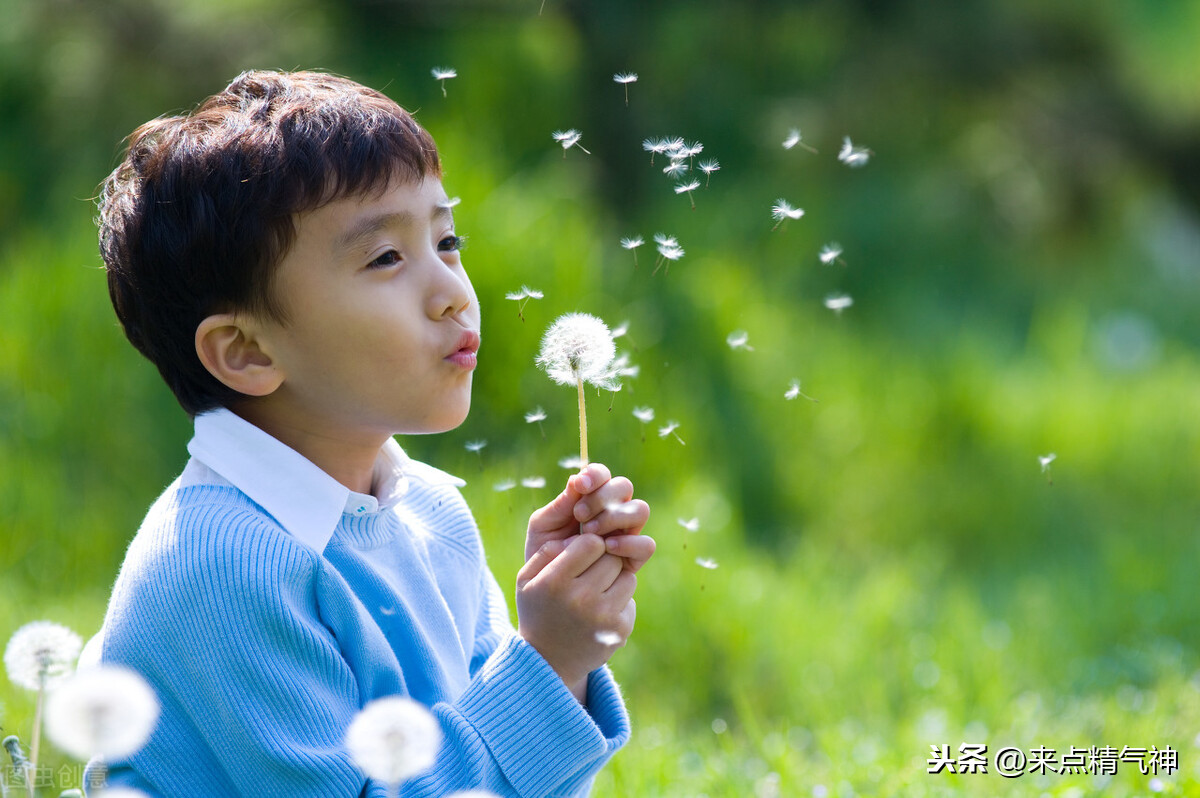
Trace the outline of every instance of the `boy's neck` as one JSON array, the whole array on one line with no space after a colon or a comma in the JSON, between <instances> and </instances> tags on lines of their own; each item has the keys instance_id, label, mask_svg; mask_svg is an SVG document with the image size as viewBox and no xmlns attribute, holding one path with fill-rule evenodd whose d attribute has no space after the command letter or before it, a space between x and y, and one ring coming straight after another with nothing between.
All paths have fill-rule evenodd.
<instances>
[{"instance_id":1,"label":"boy's neck","mask_svg":"<svg viewBox=\"0 0 1200 798\"><path fill-rule=\"evenodd\" d=\"M370 435L354 440L325 429L315 430L303 424L279 418L274 414L261 412L260 408L252 402L229 408L233 412L294 450L316 465L338 482L352 491L365 494L372 494L375 463L387 436Z\"/></svg>"}]
</instances>

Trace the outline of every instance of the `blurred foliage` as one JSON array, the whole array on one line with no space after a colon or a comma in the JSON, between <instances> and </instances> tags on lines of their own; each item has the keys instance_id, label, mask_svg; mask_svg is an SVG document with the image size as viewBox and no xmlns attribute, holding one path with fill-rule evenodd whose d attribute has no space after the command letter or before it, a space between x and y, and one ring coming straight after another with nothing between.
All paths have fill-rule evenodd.
<instances>
[{"instance_id":1,"label":"blurred foliage","mask_svg":"<svg viewBox=\"0 0 1200 798\"><path fill-rule=\"evenodd\" d=\"M108 302L91 220L95 187L118 160L122 138L146 119L187 110L245 68L326 68L380 88L412 110L439 142L485 321L472 417L454 434L403 441L412 453L462 475L502 582L516 574L526 514L552 496L575 442L572 395L532 368L540 333L559 313L577 309L631 325L623 344L642 371L621 393L591 398L592 456L629 475L651 504L660 553L643 576L636 640L614 660L643 735L601 780L610 794L743 794L775 771L787 784L884 794L982 794L983 785L931 781L921 769L931 741L958 745L977 721L995 742L1184 746L1182 784L1194 785L1198 627L1195 621L1200 419L1191 400L1200 382L1200 93L1195 90L1200 3L862 0L599 3L523 0L0 1L0 463L0 637L37 616L95 629L125 547L149 503L182 467L190 425L152 369L124 341ZM690 205L640 143L667 134L700 141L722 167ZM652 234L675 234L688 254L655 275ZM846 135L875 153L866 168L851 171L834 157ZM27 723L30 702L3 687L7 728ZM525 283L546 292L519 315L503 295ZM807 211L772 232L771 206L781 197ZM592 155L561 150L549 133L573 126ZM547 489L494 492L496 481L546 475ZM816 252L829 240L844 245L844 264L821 265ZM855 305L837 316L821 305L830 292L850 293ZM818 153L780 146L793 126ZM731 350L726 334L745 329L754 351ZM783 399L792 377L819 402ZM615 71L637 72L626 107ZM630 413L636 404L655 407L656 421L643 426ZM455 66L444 98L430 68ZM1114 795L1146 786L1135 777L1106 785ZM546 407L545 437L522 414ZM642 234L638 262L617 241ZM656 431L672 418L685 445ZM1068 793L1077 783L1065 778L1038 787ZM702 530L691 535L674 520L696 517ZM490 442L478 456L461 445L479 437ZM1042 474L1037 458L1052 451L1058 459Z\"/></svg>"}]
</instances>

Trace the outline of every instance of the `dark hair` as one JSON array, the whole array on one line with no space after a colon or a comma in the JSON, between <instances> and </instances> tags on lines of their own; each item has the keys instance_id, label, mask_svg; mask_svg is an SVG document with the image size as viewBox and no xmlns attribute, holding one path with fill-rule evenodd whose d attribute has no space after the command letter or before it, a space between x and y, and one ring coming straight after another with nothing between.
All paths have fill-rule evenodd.
<instances>
[{"instance_id":1,"label":"dark hair","mask_svg":"<svg viewBox=\"0 0 1200 798\"><path fill-rule=\"evenodd\" d=\"M392 179L418 182L428 174L440 177L441 169L435 141L405 110L384 95L348 79L324 73L248 71L189 114L156 119L132 132L124 160L101 185L98 218L100 249L106 268L110 297L129 341L155 365L187 413L194 415L235 401L243 396L219 381L202 365L193 340L200 321L215 313L244 311L286 322L288 317L272 293L272 275L295 238L294 216L343 197L384 191Z\"/></svg>"}]
</instances>

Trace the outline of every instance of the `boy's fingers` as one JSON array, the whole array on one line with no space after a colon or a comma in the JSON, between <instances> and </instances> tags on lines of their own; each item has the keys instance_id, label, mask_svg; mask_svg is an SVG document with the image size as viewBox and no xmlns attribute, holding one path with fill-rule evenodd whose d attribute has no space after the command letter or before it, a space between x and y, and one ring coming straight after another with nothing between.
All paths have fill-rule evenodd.
<instances>
[{"instance_id":1,"label":"boy's fingers","mask_svg":"<svg viewBox=\"0 0 1200 798\"><path fill-rule=\"evenodd\" d=\"M596 516L581 525L581 532L602 536L606 536L616 532L623 532L629 534L638 534L646 524L649 514L649 506L643 500L631 500L608 506Z\"/></svg>"},{"instance_id":2,"label":"boy's fingers","mask_svg":"<svg viewBox=\"0 0 1200 798\"><path fill-rule=\"evenodd\" d=\"M607 552L625 559L627 568L635 573L654 555L656 544L653 538L643 535L611 535L605 539Z\"/></svg>"},{"instance_id":3,"label":"boy's fingers","mask_svg":"<svg viewBox=\"0 0 1200 798\"><path fill-rule=\"evenodd\" d=\"M530 557L519 571L517 579L518 585L523 585L529 582L544 570L546 566L562 553L567 543L563 540L551 540L539 547Z\"/></svg>"},{"instance_id":4,"label":"boy's fingers","mask_svg":"<svg viewBox=\"0 0 1200 798\"><path fill-rule=\"evenodd\" d=\"M590 569L606 553L603 539L593 535L574 535L560 542L561 553L549 564L543 568L543 574L568 579L575 579ZM541 548L543 549L552 544L547 544Z\"/></svg>"},{"instance_id":5,"label":"boy's fingers","mask_svg":"<svg viewBox=\"0 0 1200 798\"><path fill-rule=\"evenodd\" d=\"M601 463L590 463L577 474L570 477L567 485L581 495L586 495L608 482L611 478L611 471Z\"/></svg>"},{"instance_id":6,"label":"boy's fingers","mask_svg":"<svg viewBox=\"0 0 1200 798\"><path fill-rule=\"evenodd\" d=\"M598 592L607 594L625 570L625 562L622 558L607 554L601 541L600 550L602 555L593 562L580 576L581 581L588 583Z\"/></svg>"},{"instance_id":7,"label":"boy's fingers","mask_svg":"<svg viewBox=\"0 0 1200 798\"><path fill-rule=\"evenodd\" d=\"M601 487L590 494L582 496L573 507L573 518L580 522L584 522L596 516L606 509L629 501L633 495L633 485L627 478L620 476L612 478Z\"/></svg>"},{"instance_id":8,"label":"boy's fingers","mask_svg":"<svg viewBox=\"0 0 1200 798\"><path fill-rule=\"evenodd\" d=\"M581 498L581 494L574 488L570 478L567 485L561 493L549 503L531 514L529 524L529 530L546 531L559 529L564 526L575 523L574 508Z\"/></svg>"}]
</instances>

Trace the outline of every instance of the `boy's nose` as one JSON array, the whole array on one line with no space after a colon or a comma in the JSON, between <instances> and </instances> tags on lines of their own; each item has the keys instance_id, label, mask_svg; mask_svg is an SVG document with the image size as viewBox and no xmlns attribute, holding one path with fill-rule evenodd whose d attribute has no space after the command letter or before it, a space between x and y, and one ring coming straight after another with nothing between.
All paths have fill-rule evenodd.
<instances>
[{"instance_id":1,"label":"boy's nose","mask_svg":"<svg viewBox=\"0 0 1200 798\"><path fill-rule=\"evenodd\" d=\"M473 293L469 280L461 267L453 268L443 265L439 272L439 285L433 296L431 308L433 318L438 319L463 313L472 305Z\"/></svg>"}]
</instances>

